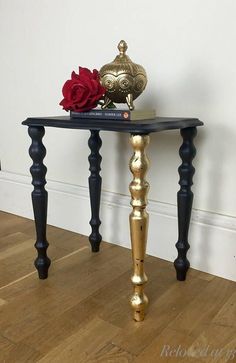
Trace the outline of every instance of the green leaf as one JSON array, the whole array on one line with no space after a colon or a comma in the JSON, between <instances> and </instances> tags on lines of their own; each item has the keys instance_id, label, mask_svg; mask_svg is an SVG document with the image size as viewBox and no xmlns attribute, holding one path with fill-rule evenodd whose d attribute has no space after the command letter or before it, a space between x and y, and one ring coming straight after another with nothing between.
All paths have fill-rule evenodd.
<instances>
[{"instance_id":1,"label":"green leaf","mask_svg":"<svg viewBox=\"0 0 236 363\"><path fill-rule=\"evenodd\" d=\"M112 102L109 104L108 105L106 108L110 109L114 109L117 108L115 104Z\"/></svg>"}]
</instances>

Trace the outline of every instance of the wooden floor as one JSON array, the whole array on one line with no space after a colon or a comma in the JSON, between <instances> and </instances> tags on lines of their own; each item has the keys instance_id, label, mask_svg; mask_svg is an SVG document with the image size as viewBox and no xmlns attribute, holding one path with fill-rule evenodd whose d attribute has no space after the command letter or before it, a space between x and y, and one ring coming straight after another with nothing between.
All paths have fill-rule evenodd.
<instances>
[{"instance_id":1,"label":"wooden floor","mask_svg":"<svg viewBox=\"0 0 236 363\"><path fill-rule=\"evenodd\" d=\"M0 214L0 363L26 362L49 362L124 363L128 362L141 363L174 362L236 362L236 283L190 269L187 282L179 282L175 280L175 272L171 263L150 256L146 257L146 270L149 280L145 290L151 302L144 322L136 323L132 320L128 300L131 290L130 276L131 257L128 249L104 243L100 253L91 254L87 237L53 227L48 227L48 239L51 244L48 252L52 260L49 278L45 280L39 280L32 264L35 257L34 242L34 226L32 221L5 213ZM218 349L218 359L213 349Z\"/></svg>"}]
</instances>

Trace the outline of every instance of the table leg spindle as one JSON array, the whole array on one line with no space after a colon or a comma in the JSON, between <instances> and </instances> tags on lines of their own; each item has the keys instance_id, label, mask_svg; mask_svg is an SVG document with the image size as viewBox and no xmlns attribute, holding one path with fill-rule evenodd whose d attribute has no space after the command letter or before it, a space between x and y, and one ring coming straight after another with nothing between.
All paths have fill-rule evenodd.
<instances>
[{"instance_id":1,"label":"table leg spindle","mask_svg":"<svg viewBox=\"0 0 236 363\"><path fill-rule=\"evenodd\" d=\"M47 209L47 203L48 197L47 192L45 189L46 180L45 177L47 170L46 166L43 164L43 160L46 154L46 150L42 142L42 139L45 133L44 127L38 126L31 126L28 130L29 135L32 139L32 143L29 149L29 154L33 161L33 165L31 166L30 170L32 177L32 183L34 187L32 194L32 200L34 213L36 232L36 240L35 247L38 253L38 255L35 261L35 266L38 271L39 278L43 279L47 278L48 274L48 269L51 262L47 255L48 243L46 237Z\"/></svg>"},{"instance_id":2,"label":"table leg spindle","mask_svg":"<svg viewBox=\"0 0 236 363\"><path fill-rule=\"evenodd\" d=\"M149 163L148 159L145 153L145 148L149 143L149 135L131 135L130 140L134 153L130 161L130 169L133 175L133 179L130 184L131 202L133 209L130 215L130 227L132 251L134 273L131 279L134 286L134 292L131 298L131 305L134 312L134 321L143 321L145 313L145 308L148 303L148 299L144 292L144 285L147 281L147 277L144 271L144 261L146 249L148 228L148 214L145 209L147 204L147 194L149 189L149 185L145 178L146 173L148 169Z\"/></svg>"},{"instance_id":3,"label":"table leg spindle","mask_svg":"<svg viewBox=\"0 0 236 363\"><path fill-rule=\"evenodd\" d=\"M99 135L99 131L95 130L91 130L91 134L88 143L91 152L88 158L90 167L89 169L91 174L88 179L89 181L90 203L91 207L91 217L90 224L92 229L92 233L90 234L89 239L92 248L92 252L98 252L102 237L99 232L99 227L101 223L99 216L101 190L102 179L99 173L101 169L100 166L102 159L101 154L100 156L99 151L102 145L102 141Z\"/></svg>"},{"instance_id":4,"label":"table leg spindle","mask_svg":"<svg viewBox=\"0 0 236 363\"><path fill-rule=\"evenodd\" d=\"M186 128L181 130L181 135L183 139L183 142L180 148L179 153L182 160L182 163L178 169L180 177L179 183L180 189L177 194L178 214L178 229L179 233L178 240L176 244L176 247L178 251L178 256L174 263L176 271L177 280L184 281L186 278L186 273L190 266L190 264L186 256L187 252L190 247L188 240L188 234L191 215L192 206L193 198L193 192L191 191L191 187L193 183L192 180L195 170L192 164L192 161L196 154L196 150L193 142L193 138L197 135L197 130L195 126L190 128Z\"/></svg>"}]
</instances>

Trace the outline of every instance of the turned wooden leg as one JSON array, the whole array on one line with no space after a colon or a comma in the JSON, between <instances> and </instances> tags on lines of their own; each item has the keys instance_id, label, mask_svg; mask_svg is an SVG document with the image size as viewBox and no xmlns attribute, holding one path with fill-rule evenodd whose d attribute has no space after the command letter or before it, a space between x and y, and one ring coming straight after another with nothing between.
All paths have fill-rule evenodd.
<instances>
[{"instance_id":1,"label":"turned wooden leg","mask_svg":"<svg viewBox=\"0 0 236 363\"><path fill-rule=\"evenodd\" d=\"M174 263L176 271L177 280L184 281L186 278L186 273L190 266L190 264L186 256L187 252L190 247L188 240L188 236L191 214L193 198L193 192L191 191L191 187L193 183L192 180L195 170L192 164L192 161L196 154L196 150L193 142L193 138L197 135L197 131L196 127L189 127L181 130L181 135L183 139L183 142L180 148L179 154L182 160L182 163L178 169L180 177L179 183L180 189L177 194L178 214L178 240L176 244L176 247L178 251L178 256Z\"/></svg>"},{"instance_id":2,"label":"turned wooden leg","mask_svg":"<svg viewBox=\"0 0 236 363\"><path fill-rule=\"evenodd\" d=\"M38 271L39 278L43 279L47 278L48 274L48 269L50 265L51 260L47 257L47 253L48 243L46 237L47 209L47 198L48 200L47 192L44 187L46 183L45 177L47 170L46 166L43 164L43 160L46 154L46 150L42 142L42 139L45 133L44 127L34 126L30 126L28 130L29 135L32 139L32 143L29 149L29 154L33 161L33 165L31 166L30 170L32 177L32 183L34 187L32 194L32 200L34 213L36 232L36 240L35 247L38 253L38 255L35 261L35 266Z\"/></svg>"},{"instance_id":3,"label":"turned wooden leg","mask_svg":"<svg viewBox=\"0 0 236 363\"><path fill-rule=\"evenodd\" d=\"M133 309L135 321L143 321L145 313L145 308L148 303L148 299L143 290L144 285L147 281L147 277L144 271L144 261L146 248L148 228L148 214L145 209L147 204L147 194L149 189L149 185L145 178L149 163L148 159L145 153L145 148L149 143L149 135L131 135L130 140L134 153L130 161L130 169L133 175L133 179L130 184L131 202L133 209L130 215L130 227L133 263L134 272L131 280L134 286L134 292L131 298L131 305Z\"/></svg>"},{"instance_id":4,"label":"turned wooden leg","mask_svg":"<svg viewBox=\"0 0 236 363\"><path fill-rule=\"evenodd\" d=\"M88 158L90 167L90 175L88 179L89 181L90 202L91 208L91 217L90 224L92 229L92 233L90 234L89 239L91 246L93 252L98 252L102 237L99 232L99 227L101 223L99 216L101 190L102 179L99 173L101 169L100 166L102 158L100 154L99 155L99 150L102 145L102 141L99 135L99 131L95 130L91 130L91 135L88 141L89 149L90 147L91 152Z\"/></svg>"}]
</instances>

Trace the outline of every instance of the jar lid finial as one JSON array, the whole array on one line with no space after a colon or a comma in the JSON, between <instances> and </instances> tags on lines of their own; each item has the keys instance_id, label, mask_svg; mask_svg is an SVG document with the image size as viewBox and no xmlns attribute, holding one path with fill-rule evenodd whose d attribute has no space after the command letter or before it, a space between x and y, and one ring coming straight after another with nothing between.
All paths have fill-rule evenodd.
<instances>
[{"instance_id":1,"label":"jar lid finial","mask_svg":"<svg viewBox=\"0 0 236 363\"><path fill-rule=\"evenodd\" d=\"M125 55L126 51L127 51L128 47L127 43L123 40L121 40L118 45L118 49L120 53L120 57L121 56Z\"/></svg>"}]
</instances>

